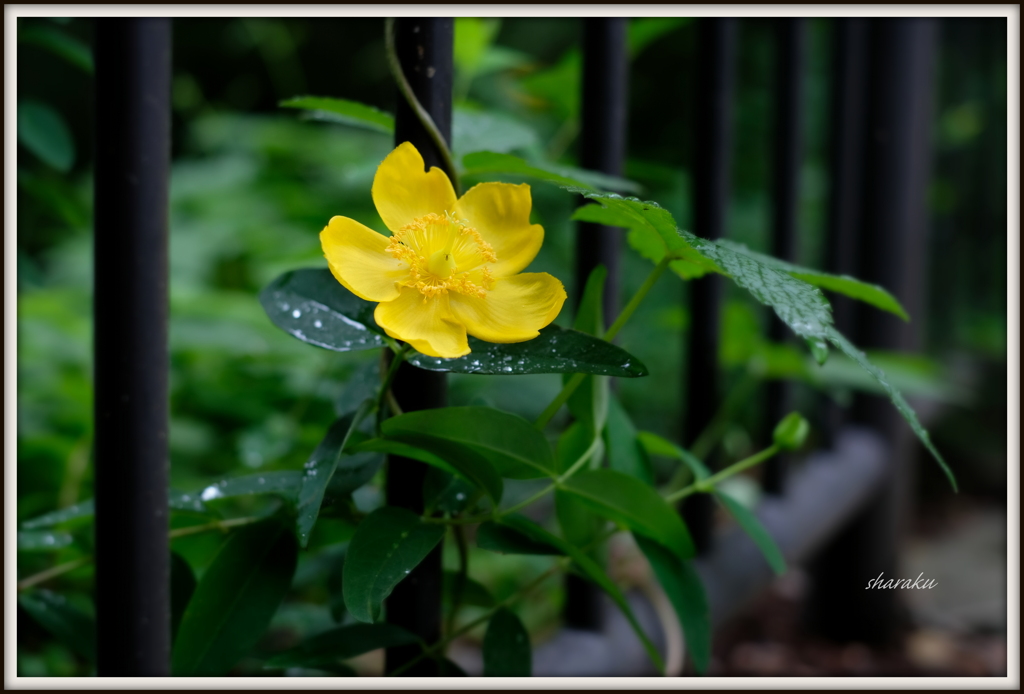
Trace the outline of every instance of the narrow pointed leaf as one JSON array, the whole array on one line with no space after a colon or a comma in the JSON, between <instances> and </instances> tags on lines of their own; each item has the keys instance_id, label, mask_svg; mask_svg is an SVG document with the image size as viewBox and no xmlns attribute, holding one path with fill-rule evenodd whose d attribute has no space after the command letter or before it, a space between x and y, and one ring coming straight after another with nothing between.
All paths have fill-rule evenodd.
<instances>
[{"instance_id":1,"label":"narrow pointed leaf","mask_svg":"<svg viewBox=\"0 0 1024 694\"><path fill-rule=\"evenodd\" d=\"M480 548L504 554L547 555L558 555L565 554L564 550L546 541L540 541L519 531L507 525L494 522L488 520L477 529L477 544Z\"/></svg>"},{"instance_id":2,"label":"narrow pointed leaf","mask_svg":"<svg viewBox=\"0 0 1024 694\"><path fill-rule=\"evenodd\" d=\"M679 558L659 544L634 533L636 542L645 555L676 613L685 636L687 648L698 673L705 673L710 663L712 638L710 611L704 589L699 577L690 563Z\"/></svg>"},{"instance_id":3,"label":"narrow pointed leaf","mask_svg":"<svg viewBox=\"0 0 1024 694\"><path fill-rule=\"evenodd\" d=\"M546 162L529 162L513 155L487 151L480 151L467 154L462 158L464 176L477 176L485 174L506 174L533 178L562 186L573 186L590 190L603 189L627 192L640 192L643 187L632 181L598 172L571 167L554 165Z\"/></svg>"},{"instance_id":4,"label":"narrow pointed leaf","mask_svg":"<svg viewBox=\"0 0 1024 694\"><path fill-rule=\"evenodd\" d=\"M502 478L488 459L471 448L452 444L442 439L421 440L430 450L399 441L384 439L372 439L355 446L354 451L368 451L401 456L421 461L439 469L457 475L487 494L496 505L500 502L503 492Z\"/></svg>"},{"instance_id":5,"label":"narrow pointed leaf","mask_svg":"<svg viewBox=\"0 0 1024 694\"><path fill-rule=\"evenodd\" d=\"M560 488L566 492L572 494L600 515L659 542L682 558L692 558L695 550L687 528L676 511L651 487L638 479L614 470L602 469L577 474L564 482Z\"/></svg>"},{"instance_id":6,"label":"narrow pointed leaf","mask_svg":"<svg viewBox=\"0 0 1024 694\"><path fill-rule=\"evenodd\" d=\"M695 456L685 449L670 441L651 432L641 431L637 438L648 454L662 456L676 459L684 463L691 471L697 480L702 480L711 476L710 470Z\"/></svg>"},{"instance_id":7,"label":"narrow pointed leaf","mask_svg":"<svg viewBox=\"0 0 1024 694\"><path fill-rule=\"evenodd\" d=\"M200 581L183 615L172 655L172 674L176 676L217 676L226 674L260 639L290 586L297 562L298 546L291 531L274 518L237 530L231 534Z\"/></svg>"},{"instance_id":8,"label":"narrow pointed leaf","mask_svg":"<svg viewBox=\"0 0 1024 694\"><path fill-rule=\"evenodd\" d=\"M902 395L890 382L882 370L870 362L864 353L859 350L835 329L830 329L828 336L829 341L873 376L889 396L897 410L909 424L916 435L933 456L949 480L954 491L958 490L957 484L952 471L933 444L927 431L919 421L914 411L905 400Z\"/></svg>"},{"instance_id":9,"label":"narrow pointed leaf","mask_svg":"<svg viewBox=\"0 0 1024 694\"><path fill-rule=\"evenodd\" d=\"M298 538L302 547L306 546L315 523L329 483L339 465L348 437L365 415L371 404L366 401L358 410L335 421L304 467L296 510L296 526ZM351 491L368 481L376 471L376 466L368 464L354 467L343 467L339 472L351 478ZM365 460L371 461L372 455Z\"/></svg>"},{"instance_id":10,"label":"narrow pointed leaf","mask_svg":"<svg viewBox=\"0 0 1024 694\"><path fill-rule=\"evenodd\" d=\"M528 341L509 344L489 343L470 337L469 342L471 353L463 357L448 359L413 353L406 360L420 368L432 371L497 375L513 375L559 373L584 373L629 378L646 376L648 372L644 364L621 348L603 340L581 332L550 325L541 330L539 336Z\"/></svg>"},{"instance_id":11,"label":"narrow pointed leaf","mask_svg":"<svg viewBox=\"0 0 1024 694\"><path fill-rule=\"evenodd\" d=\"M37 622L61 642L89 662L95 662L95 620L75 606L68 602L65 597L47 590L39 589L18 595L18 604Z\"/></svg>"},{"instance_id":12,"label":"narrow pointed leaf","mask_svg":"<svg viewBox=\"0 0 1024 694\"><path fill-rule=\"evenodd\" d=\"M715 490L714 495L729 512L760 549L766 560L777 575L783 575L786 570L786 562L774 539L756 516L739 501L720 490Z\"/></svg>"},{"instance_id":13,"label":"narrow pointed leaf","mask_svg":"<svg viewBox=\"0 0 1024 694\"><path fill-rule=\"evenodd\" d=\"M341 352L376 348L384 346L383 333L373 319L374 304L359 298L343 287L327 269L308 268L287 272L273 281L259 295L260 302L271 321L278 327L302 341L327 349Z\"/></svg>"},{"instance_id":14,"label":"narrow pointed leaf","mask_svg":"<svg viewBox=\"0 0 1024 694\"><path fill-rule=\"evenodd\" d=\"M388 134L394 132L394 117L374 107L358 102L340 98L309 96L300 96L281 101L278 106L306 110L312 118L319 120L327 120L365 128Z\"/></svg>"},{"instance_id":15,"label":"narrow pointed leaf","mask_svg":"<svg viewBox=\"0 0 1024 694\"><path fill-rule=\"evenodd\" d=\"M908 321L909 317L896 298L883 288L848 276L836 275L798 266L776 258L750 250L744 245L721 238L716 244L750 257L769 267L785 272L796 278L822 289L836 292L894 314Z\"/></svg>"},{"instance_id":16,"label":"narrow pointed leaf","mask_svg":"<svg viewBox=\"0 0 1024 694\"><path fill-rule=\"evenodd\" d=\"M359 621L369 623L379 621L383 602L397 585L419 564L442 539L445 533L445 526L437 523L424 523L420 517L405 509L386 506L373 512L360 523L349 546L343 571L343 593L346 606L351 615Z\"/></svg>"},{"instance_id":17,"label":"narrow pointed leaf","mask_svg":"<svg viewBox=\"0 0 1024 694\"><path fill-rule=\"evenodd\" d=\"M482 456L491 463L503 478L526 479L553 475L554 461L550 446L542 433L521 417L487 407L450 407L411 412L386 420L382 428L385 438L413 445L445 458L457 448L467 449Z\"/></svg>"},{"instance_id":18,"label":"narrow pointed leaf","mask_svg":"<svg viewBox=\"0 0 1024 694\"><path fill-rule=\"evenodd\" d=\"M483 676L488 677L528 677L532 675L532 654L529 635L519 618L507 608L501 608L491 617L484 637L482 651L484 665Z\"/></svg>"},{"instance_id":19,"label":"narrow pointed leaf","mask_svg":"<svg viewBox=\"0 0 1024 694\"><path fill-rule=\"evenodd\" d=\"M49 105L31 100L24 100L17 103L17 136L20 143L46 164L61 172L68 172L74 163L75 155L75 145L69 129L63 117Z\"/></svg>"},{"instance_id":20,"label":"narrow pointed leaf","mask_svg":"<svg viewBox=\"0 0 1024 694\"><path fill-rule=\"evenodd\" d=\"M520 515L512 515L502 519L502 524L512 528L536 543L552 545L571 558L587 578L595 583L607 593L621 610L640 639L652 661L660 671L664 672L664 663L653 644L644 632L619 588L612 582L599 565L578 548L562 539L548 532L532 521Z\"/></svg>"},{"instance_id":21,"label":"narrow pointed leaf","mask_svg":"<svg viewBox=\"0 0 1024 694\"><path fill-rule=\"evenodd\" d=\"M324 669L328 666L336 666L342 661L377 649L418 643L419 639L413 634L397 626L385 623L375 624L353 624L344 626L321 633L305 641L300 645L269 658L263 666L270 668L283 668L298 667Z\"/></svg>"},{"instance_id":22,"label":"narrow pointed leaf","mask_svg":"<svg viewBox=\"0 0 1024 694\"><path fill-rule=\"evenodd\" d=\"M35 552L56 550L71 545L73 541L73 537L68 532L40 530L36 531L18 531L17 536L17 551L30 551Z\"/></svg>"}]
</instances>

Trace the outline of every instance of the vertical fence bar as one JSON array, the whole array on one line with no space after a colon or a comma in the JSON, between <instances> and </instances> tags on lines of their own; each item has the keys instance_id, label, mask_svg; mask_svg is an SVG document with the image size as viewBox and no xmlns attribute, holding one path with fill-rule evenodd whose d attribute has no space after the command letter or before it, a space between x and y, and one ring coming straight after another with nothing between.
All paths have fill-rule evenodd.
<instances>
[{"instance_id":1,"label":"vertical fence bar","mask_svg":"<svg viewBox=\"0 0 1024 694\"><path fill-rule=\"evenodd\" d=\"M95 43L96 123L94 249L94 369L96 598L98 675L105 676L169 676L170 635L168 514L168 176L170 153L170 109L171 23L167 18L111 19L96 20Z\"/></svg>"},{"instance_id":2,"label":"vertical fence bar","mask_svg":"<svg viewBox=\"0 0 1024 694\"><path fill-rule=\"evenodd\" d=\"M832 76L830 154L830 194L826 248L826 270L836 274L859 276L860 260L859 238L862 222L864 130L866 118L868 39L868 20L860 18L837 19L834 29L834 50ZM843 334L854 336L854 300L834 293L830 298L835 324ZM843 408L830 398L825 398L825 435L831 444L845 420Z\"/></svg>"},{"instance_id":3,"label":"vertical fence bar","mask_svg":"<svg viewBox=\"0 0 1024 694\"><path fill-rule=\"evenodd\" d=\"M920 323L923 296L927 230L926 190L930 165L929 142L932 113L932 89L938 23L923 19L871 20L869 44L869 82L867 124L864 141L863 221L860 237L862 265L857 276L888 288ZM886 642L897 633L903 613L895 591L864 590L867 581L881 574L898 575L898 549L910 500L914 440L905 424L884 399L858 395L854 405L853 419L878 429L889 442L891 461L878 495L815 562L808 614L818 631L835 639ZM917 324L907 324L869 307L857 306L854 337L863 347L879 349L912 349L917 342Z\"/></svg>"},{"instance_id":4,"label":"vertical fence bar","mask_svg":"<svg viewBox=\"0 0 1024 694\"><path fill-rule=\"evenodd\" d=\"M772 226L772 254L776 257L794 263L797 259L797 219L800 173L803 150L803 123L804 71L807 37L806 18L786 18L777 20L776 31L775 122ZM785 381L773 380L767 384L766 424L769 435L776 423L784 417L792 407L791 387ZM764 468L763 487L769 494L781 494L783 489L788 456L780 455L768 460ZM769 340L778 343L789 339L790 331L778 317L771 314L769 326Z\"/></svg>"},{"instance_id":5,"label":"vertical fence bar","mask_svg":"<svg viewBox=\"0 0 1024 694\"><path fill-rule=\"evenodd\" d=\"M723 236L729 197L732 119L736 46L738 26L736 18L699 19L696 62L695 133L693 175L694 232L712 240ZM689 444L707 427L720 402L718 376L719 315L722 297L721 277L710 275L689 283L691 316L686 365L685 441ZM688 498L681 508L699 553L710 549L713 507L709 495L699 494Z\"/></svg>"},{"instance_id":6,"label":"vertical fence bar","mask_svg":"<svg viewBox=\"0 0 1024 694\"><path fill-rule=\"evenodd\" d=\"M395 44L402 69L417 99L429 114L447 142L451 140L453 18L400 18L395 21ZM388 621L415 634L429 644L441 638L441 546L439 546L398 585L386 602ZM405 363L399 369L392 390L404 412L443 407L447 400L446 374L422 370ZM418 514L423 512L422 488L427 466L421 462L398 456L390 456L388 462L386 494L389 504L409 509ZM395 144L410 141L423 156L427 168L434 166L444 169L443 157L411 108L399 93L396 111ZM386 669L390 672L417 656L422 651L418 645L391 647L386 652ZM407 676L437 675L433 662L426 659L402 673ZM447 175L454 181L456 172L446 170Z\"/></svg>"},{"instance_id":7,"label":"vertical fence bar","mask_svg":"<svg viewBox=\"0 0 1024 694\"><path fill-rule=\"evenodd\" d=\"M627 20L623 18L588 18L583 23L583 51L580 162L583 167L613 175L622 175L625 154L628 88ZM575 275L577 307L590 272L599 265L604 265L608 271L603 298L603 319L605 326L611 325L618 313L620 286L619 261L622 241L620 228L581 222L577 224ZM574 574L567 574L566 582L565 624L572 628L596 630L602 626L602 594L592 583Z\"/></svg>"}]
</instances>

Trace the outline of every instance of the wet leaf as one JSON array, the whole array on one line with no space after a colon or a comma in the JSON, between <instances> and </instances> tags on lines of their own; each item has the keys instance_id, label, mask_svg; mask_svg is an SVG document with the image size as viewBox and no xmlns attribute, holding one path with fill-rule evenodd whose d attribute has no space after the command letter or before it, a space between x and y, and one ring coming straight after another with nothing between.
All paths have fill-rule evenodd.
<instances>
[{"instance_id":1,"label":"wet leaf","mask_svg":"<svg viewBox=\"0 0 1024 694\"><path fill-rule=\"evenodd\" d=\"M384 346L383 334L373 319L374 304L357 297L342 286L327 269L308 268L287 272L276 279L259 294L260 301L269 318L276 326L303 341L323 348L341 352L376 348Z\"/></svg>"},{"instance_id":2,"label":"wet leaf","mask_svg":"<svg viewBox=\"0 0 1024 694\"><path fill-rule=\"evenodd\" d=\"M343 571L343 593L346 607L351 615L359 621L369 623L379 621L383 602L397 585L420 563L441 540L445 533L445 526L437 523L424 523L420 517L407 510L395 507L385 506L373 512L360 523L349 546Z\"/></svg>"},{"instance_id":3,"label":"wet leaf","mask_svg":"<svg viewBox=\"0 0 1024 694\"><path fill-rule=\"evenodd\" d=\"M452 359L430 357L414 352L406 360L424 370L447 372L501 375L564 373L582 373L631 378L648 375L646 366L626 351L605 341L578 331L550 325L541 330L539 336L524 342L508 344L487 343L472 337L469 338L470 355Z\"/></svg>"},{"instance_id":4,"label":"wet leaf","mask_svg":"<svg viewBox=\"0 0 1024 694\"><path fill-rule=\"evenodd\" d=\"M89 662L95 662L95 620L72 604L62 595L43 589L39 589L18 595L18 604L37 622L59 640Z\"/></svg>"}]
</instances>

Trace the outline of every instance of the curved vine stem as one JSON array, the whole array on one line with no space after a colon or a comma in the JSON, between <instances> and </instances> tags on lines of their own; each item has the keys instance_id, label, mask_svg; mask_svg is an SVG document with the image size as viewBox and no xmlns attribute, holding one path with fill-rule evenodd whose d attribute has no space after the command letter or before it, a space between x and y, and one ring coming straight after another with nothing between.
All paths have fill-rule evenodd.
<instances>
[{"instance_id":1,"label":"curved vine stem","mask_svg":"<svg viewBox=\"0 0 1024 694\"><path fill-rule=\"evenodd\" d=\"M386 50L389 67L393 77L399 89L406 101L428 133L441 155L455 191L456 196L460 196L460 189L453 158L447 143L429 113L425 110L416 97L402 69L395 45L395 18L386 18L385 23L385 36Z\"/></svg>"}]
</instances>

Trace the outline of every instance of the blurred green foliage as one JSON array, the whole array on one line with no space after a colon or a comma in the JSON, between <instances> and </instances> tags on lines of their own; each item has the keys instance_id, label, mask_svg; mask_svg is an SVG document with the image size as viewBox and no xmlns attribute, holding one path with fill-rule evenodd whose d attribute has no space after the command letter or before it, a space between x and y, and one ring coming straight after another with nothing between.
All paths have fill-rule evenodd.
<instances>
[{"instance_id":1,"label":"blurred green foliage","mask_svg":"<svg viewBox=\"0 0 1024 694\"><path fill-rule=\"evenodd\" d=\"M342 213L383 231L369 195L374 170L393 145L389 135L327 122L303 121L277 102L304 93L353 99L393 113L395 95L386 73L381 20L373 19L175 19L174 147L171 199L171 480L175 489L196 490L229 475L300 468L342 408L338 403L346 379L378 358L370 353L338 354L310 349L272 326L255 298L259 289L286 269L324 265L317 234L331 216ZM18 521L91 497L91 113L91 20L22 19L18 22L18 461ZM1006 32L1002 20L943 21L933 182L930 311L918 319L927 327L929 359L893 357L883 365L905 392L953 404L931 429L953 464L983 455L989 473L977 473L975 489L998 493L1005 464L1006 243ZM460 19L456 26L456 97L460 113L484 113L483 131L463 129L466 152L480 147L490 126L514 133L509 150L574 166L579 113L580 25L578 19ZM654 18L631 21L630 156L625 173L687 226L691 221L688 165L693 148L694 21ZM772 44L770 20L752 19L741 23L729 237L760 251L768 246ZM620 380L617 396L641 428L677 440L684 419L682 374L689 317L678 278L665 275L619 338L619 345L642 360L666 387L653 388L644 379ZM723 317L721 364L731 388L748 376L797 378L842 400L864 384L838 355L820 370L806 352L764 339L765 312L732 290ZM337 575L351 527L343 519L325 518L300 559L291 592L255 653L277 652L335 624L337 587L324 577ZM801 265L821 267L828 193L827 154L831 27L828 20L812 20L807 76L806 153L800 196ZM532 419L561 386L558 376L523 376L513 380L456 375L449 378L452 405L490 404ZM554 187L533 182L534 218L546 228L546 244L531 269L553 273L572 290L573 198ZM88 675L92 665L19 611L18 672L22 675ZM544 557L501 557L473 549L473 574L500 600L550 565ZM63 525L73 544L19 552L19 578L91 554L91 525L81 520ZM747 398L724 437L726 457L745 457L766 433L756 398ZM522 605L519 614L531 635L556 625L563 591L557 581ZM223 540L218 533L183 537L173 544L200 577ZM93 570L87 563L51 584L87 615ZM631 253L623 258L622 296L632 295L647 274L647 262ZM373 488L359 492L355 502L364 513L376 505ZM531 494L530 483L509 481L508 497ZM262 674L257 661L242 661L238 673ZM455 567L454 549L446 545L446 565ZM195 523L179 512L175 526Z\"/></svg>"}]
</instances>

